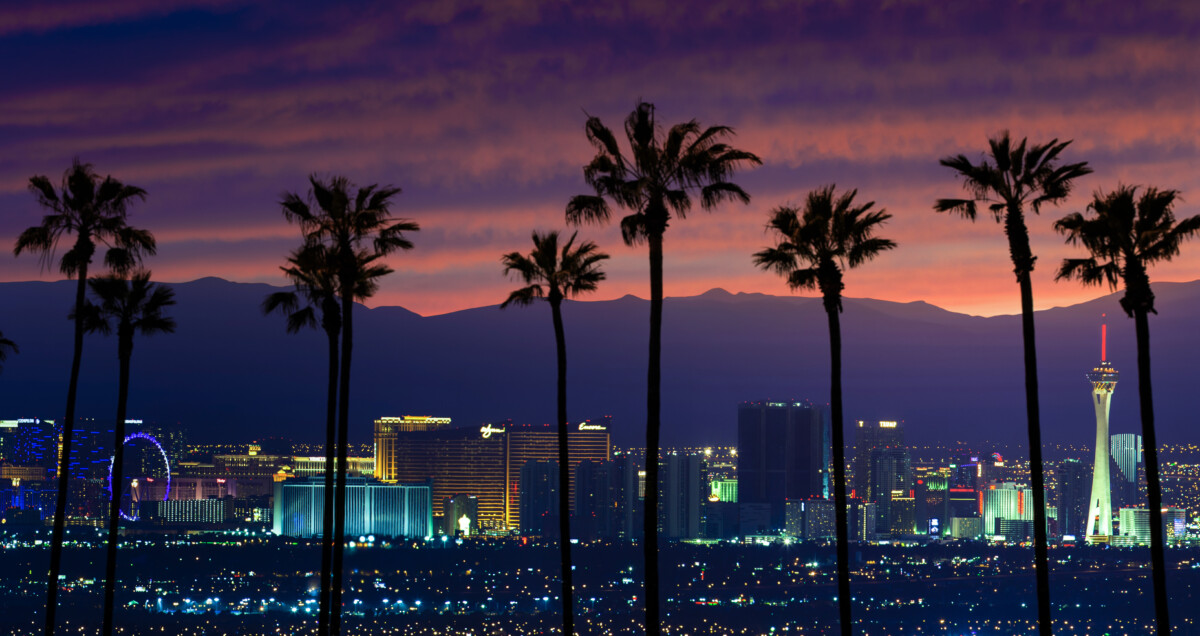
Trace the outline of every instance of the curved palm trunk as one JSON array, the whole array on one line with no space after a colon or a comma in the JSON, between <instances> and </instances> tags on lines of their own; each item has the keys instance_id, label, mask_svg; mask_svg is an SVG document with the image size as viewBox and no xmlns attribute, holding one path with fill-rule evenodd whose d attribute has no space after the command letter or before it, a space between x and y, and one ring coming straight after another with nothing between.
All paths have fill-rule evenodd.
<instances>
[{"instance_id":1,"label":"curved palm trunk","mask_svg":"<svg viewBox=\"0 0 1200 636\"><path fill-rule=\"evenodd\" d=\"M124 445L132 343L131 336L121 334L120 339L118 406L116 417L114 441L114 454L110 495L111 496L107 547L102 636L111 636L114 624L115 588L120 516L119 509L124 475L123 470Z\"/></svg>"},{"instance_id":2,"label":"curved palm trunk","mask_svg":"<svg viewBox=\"0 0 1200 636\"><path fill-rule=\"evenodd\" d=\"M661 632L660 587L658 561L658 462L660 439L661 365L661 337L663 302L663 234L651 233L648 238L650 262L650 284L651 288L649 354L647 389L647 410L645 468L646 477L644 493L643 548L646 595L646 636L658 636Z\"/></svg>"},{"instance_id":3,"label":"curved palm trunk","mask_svg":"<svg viewBox=\"0 0 1200 636\"><path fill-rule=\"evenodd\" d=\"M327 397L325 455L323 529L318 627L318 636L326 636L329 630L332 565L332 556L334 541L334 502L335 448L337 425L337 398L339 362L338 332L327 328L329 355Z\"/></svg>"},{"instance_id":4,"label":"curved palm trunk","mask_svg":"<svg viewBox=\"0 0 1200 636\"><path fill-rule=\"evenodd\" d=\"M1151 542L1152 574L1154 589L1156 624L1156 633L1165 636L1171 633L1168 609L1168 600L1165 576L1165 563L1162 509L1162 497L1153 409L1150 360L1150 348L1147 312L1143 309L1136 309L1135 314L1140 411L1143 431L1143 442L1148 490Z\"/></svg>"},{"instance_id":5,"label":"curved palm trunk","mask_svg":"<svg viewBox=\"0 0 1200 636\"><path fill-rule=\"evenodd\" d=\"M831 368L831 420L835 491L837 556L838 596L841 631L842 636L849 636L854 632L851 614L852 604L849 573L849 549L845 470L845 445L844 441L841 372L841 344L840 321L836 307L831 308L827 306L830 340Z\"/></svg>"},{"instance_id":6,"label":"curved palm trunk","mask_svg":"<svg viewBox=\"0 0 1200 636\"><path fill-rule=\"evenodd\" d=\"M1021 298L1024 358L1031 482L1033 501L1033 520L1035 540L1035 567L1039 633L1044 636L1052 635L1045 497L1037 371L1031 278L1028 272L1018 274Z\"/></svg>"},{"instance_id":7,"label":"curved palm trunk","mask_svg":"<svg viewBox=\"0 0 1200 636\"><path fill-rule=\"evenodd\" d=\"M563 632L564 636L574 636L574 621L573 578L570 533L570 469L568 445L567 394L567 368L565 335L560 302L551 302L557 354L557 400L559 475L559 506L560 556L562 576Z\"/></svg>"},{"instance_id":8,"label":"curved palm trunk","mask_svg":"<svg viewBox=\"0 0 1200 636\"><path fill-rule=\"evenodd\" d=\"M340 635L341 601L343 588L346 511L346 500L348 425L352 339L352 321L353 299L349 293L342 293L342 344L341 348L337 443L337 478L335 500L334 548L332 558L332 585L330 599L330 634L334 636ZM343 272L341 284L343 290L351 289L352 272Z\"/></svg>"},{"instance_id":9,"label":"curved palm trunk","mask_svg":"<svg viewBox=\"0 0 1200 636\"><path fill-rule=\"evenodd\" d=\"M55 629L59 575L61 570L62 549L69 480L69 460L73 434L75 409L83 346L83 314L78 310L84 306L88 265L85 261L79 269L75 303L74 344L67 399L58 465L58 488L51 542L50 567L48 578L44 632L44 636L53 636Z\"/></svg>"}]
</instances>

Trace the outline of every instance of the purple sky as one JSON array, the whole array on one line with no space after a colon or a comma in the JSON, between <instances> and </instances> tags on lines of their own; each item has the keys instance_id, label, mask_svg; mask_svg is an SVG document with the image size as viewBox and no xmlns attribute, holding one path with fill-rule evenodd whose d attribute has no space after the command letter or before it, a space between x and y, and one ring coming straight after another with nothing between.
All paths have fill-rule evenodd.
<instances>
[{"instance_id":1,"label":"purple sky","mask_svg":"<svg viewBox=\"0 0 1200 636\"><path fill-rule=\"evenodd\" d=\"M358 183L391 183L404 188L395 212L421 223L414 250L399 256L374 305L396 304L426 315L499 302L516 284L501 277L500 254L528 248L530 230L563 227L563 207L571 195L585 192L581 168L593 154L582 131L586 110L616 129L639 97L655 103L666 125L690 118L737 128L736 144L763 157L765 166L737 177L754 199L674 223L667 235L666 294L687 296L712 288L787 294L780 278L754 269L749 255L769 242L763 228L771 207L802 201L805 191L830 182L855 189L896 215L884 232L901 247L847 277L847 295L900 301L923 300L970 314L1016 313L1020 307L1001 228L989 220L970 223L931 212L933 199L961 193L955 177L936 160L959 151L977 158L987 136L1006 128L1033 141L1073 138L1067 160L1088 160L1095 169L1067 205L1031 219L1038 262L1034 292L1038 307L1069 304L1103 292L1051 280L1058 261L1075 253L1048 229L1053 220L1086 204L1089 193L1125 182L1182 189L1181 215L1199 214L1200 6L1194 3L1064 2L873 2L612 4L505 2L302 3L280 2L116 0L8 4L0 9L0 211L0 243L8 245L41 215L25 185L34 173L58 178L76 154L105 173L149 190L149 199L131 212L131 223L154 231L161 247L150 264L159 279L179 282L205 276L283 284L277 266L300 238L276 205L282 191L304 189L307 174L345 174ZM625 247L615 226L582 230L614 256L596 299L647 294L645 249ZM1152 272L1154 280L1192 281L1200 270L1200 245L1192 245L1181 258ZM32 257L7 257L0 280L54 279Z\"/></svg>"}]
</instances>

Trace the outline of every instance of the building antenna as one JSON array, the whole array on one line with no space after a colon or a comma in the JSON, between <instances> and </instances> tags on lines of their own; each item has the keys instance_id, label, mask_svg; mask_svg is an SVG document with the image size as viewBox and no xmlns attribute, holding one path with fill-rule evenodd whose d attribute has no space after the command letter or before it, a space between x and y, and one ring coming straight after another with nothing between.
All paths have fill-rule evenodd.
<instances>
[{"instance_id":1,"label":"building antenna","mask_svg":"<svg viewBox=\"0 0 1200 636\"><path fill-rule=\"evenodd\" d=\"M1106 323L1102 321L1102 362L1107 362L1106 351ZM1106 313L1102 313L1102 319L1106 317Z\"/></svg>"}]
</instances>

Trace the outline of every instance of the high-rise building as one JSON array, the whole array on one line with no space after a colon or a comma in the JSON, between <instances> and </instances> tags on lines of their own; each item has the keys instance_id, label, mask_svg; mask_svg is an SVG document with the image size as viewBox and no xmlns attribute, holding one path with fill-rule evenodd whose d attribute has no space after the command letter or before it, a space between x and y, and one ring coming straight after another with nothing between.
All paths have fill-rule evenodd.
<instances>
[{"instance_id":1,"label":"high-rise building","mask_svg":"<svg viewBox=\"0 0 1200 636\"><path fill-rule=\"evenodd\" d=\"M621 474L618 463L613 461L599 462L584 460L577 465L575 472L575 497L572 522L572 533L580 539L591 540L602 538L616 538L620 524L621 499Z\"/></svg>"},{"instance_id":2,"label":"high-rise building","mask_svg":"<svg viewBox=\"0 0 1200 636\"><path fill-rule=\"evenodd\" d=\"M1109 447L1109 417L1112 395L1118 380L1118 373L1106 357L1106 325L1102 325L1102 359L1099 365L1086 375L1092 387L1092 399L1096 420L1095 455L1092 484L1088 504L1085 537L1088 543L1108 543L1113 533Z\"/></svg>"},{"instance_id":3,"label":"high-rise building","mask_svg":"<svg viewBox=\"0 0 1200 636\"><path fill-rule=\"evenodd\" d=\"M1127 507L1119 509L1119 519L1120 535L1123 539L1121 543L1137 545L1148 545L1150 541L1150 522L1149 509L1142 507Z\"/></svg>"},{"instance_id":4,"label":"high-rise building","mask_svg":"<svg viewBox=\"0 0 1200 636\"><path fill-rule=\"evenodd\" d=\"M988 485L987 489L983 490L983 534L990 536L1006 536L999 521L1031 521L1033 517L1032 505L1033 499L1031 489L1023 487L1011 482L997 482Z\"/></svg>"},{"instance_id":5,"label":"high-rise building","mask_svg":"<svg viewBox=\"0 0 1200 636\"><path fill-rule=\"evenodd\" d=\"M852 477L851 486L856 496L867 501L875 501L870 490L872 470L871 465L871 451L882 448L904 448L904 421L886 421L868 422L860 420L856 422L854 429L855 435L855 451L852 467Z\"/></svg>"},{"instance_id":6,"label":"high-rise building","mask_svg":"<svg viewBox=\"0 0 1200 636\"><path fill-rule=\"evenodd\" d=\"M348 478L346 485L346 536L373 535L414 538L433 536L431 488L428 483L410 484L386 483L360 478ZM275 535L306 537L322 536L323 530L324 478L313 477L304 479L295 479L276 483L272 519Z\"/></svg>"},{"instance_id":7,"label":"high-rise building","mask_svg":"<svg viewBox=\"0 0 1200 636\"><path fill-rule=\"evenodd\" d=\"M892 506L893 493L901 492L903 496L908 496L912 486L912 477L910 452L905 448L888 446L876 448L870 452L871 479L868 484L868 501L876 504L876 533L888 533L895 524L895 513Z\"/></svg>"},{"instance_id":8,"label":"high-rise building","mask_svg":"<svg viewBox=\"0 0 1200 636\"><path fill-rule=\"evenodd\" d=\"M1111 435L1110 440L1112 490L1113 506L1118 509L1125 507L1134 507L1146 504L1146 497L1141 493L1139 471L1144 468L1142 435L1127 433Z\"/></svg>"},{"instance_id":9,"label":"high-rise building","mask_svg":"<svg viewBox=\"0 0 1200 636\"><path fill-rule=\"evenodd\" d=\"M701 519L702 520L701 508L708 495L702 487L706 482L704 471L704 460L702 455L674 452L668 452L661 458L659 471L660 493L658 516L660 537L671 539L690 539L702 537Z\"/></svg>"},{"instance_id":10,"label":"high-rise building","mask_svg":"<svg viewBox=\"0 0 1200 636\"><path fill-rule=\"evenodd\" d=\"M1059 532L1060 536L1082 536L1085 530L1085 516L1088 505L1088 487L1091 481L1090 470L1086 463L1078 459L1066 459L1059 463L1056 476L1057 514Z\"/></svg>"},{"instance_id":11,"label":"high-rise building","mask_svg":"<svg viewBox=\"0 0 1200 636\"><path fill-rule=\"evenodd\" d=\"M380 480L412 483L432 480L433 498L438 501L457 494L477 496L479 524L482 529L506 530L519 527L521 467L530 461L558 461L557 431L553 426L488 424L478 427L451 427L449 418L417 417L408 416L403 418L381 418L375 421L376 452L375 473ZM568 437L571 483L569 487L572 502L574 491L574 469L584 460L599 462L608 460L611 452L608 424L585 421L572 425Z\"/></svg>"},{"instance_id":12,"label":"high-rise building","mask_svg":"<svg viewBox=\"0 0 1200 636\"><path fill-rule=\"evenodd\" d=\"M531 460L524 463L520 469L519 500L519 521L521 534L554 538L559 536L559 478L557 461Z\"/></svg>"},{"instance_id":13,"label":"high-rise building","mask_svg":"<svg viewBox=\"0 0 1200 636\"><path fill-rule=\"evenodd\" d=\"M471 536L479 532L478 519L478 499L471 495L460 494L452 497L443 498L442 505L443 533L450 536Z\"/></svg>"},{"instance_id":14,"label":"high-rise building","mask_svg":"<svg viewBox=\"0 0 1200 636\"><path fill-rule=\"evenodd\" d=\"M768 505L768 531L783 531L785 524L785 501L828 497L831 493L830 472L831 468L830 423L827 409L805 402L742 402L738 410L738 492L739 506L746 515L749 507Z\"/></svg>"}]
</instances>

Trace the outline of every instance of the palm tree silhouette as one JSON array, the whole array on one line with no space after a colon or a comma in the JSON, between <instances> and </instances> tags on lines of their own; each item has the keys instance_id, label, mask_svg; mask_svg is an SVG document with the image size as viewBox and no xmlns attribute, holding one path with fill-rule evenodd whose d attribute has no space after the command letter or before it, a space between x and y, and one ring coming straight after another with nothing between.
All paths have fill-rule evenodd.
<instances>
[{"instance_id":1,"label":"palm tree silhouette","mask_svg":"<svg viewBox=\"0 0 1200 636\"><path fill-rule=\"evenodd\" d=\"M355 300L362 300L370 296L374 289L361 289L355 282L375 261L399 250L408 250L414 246L403 233L418 231L419 225L413 221L391 217L392 198L400 193L399 188L374 184L359 188L352 194L354 187L346 177L334 176L326 183L314 176L310 176L310 191L307 200L294 193L285 193L281 205L286 219L299 223L309 245L325 245L337 267L337 291L341 306L341 352L339 380L336 502L334 532L336 542L332 556L332 579L329 628L331 634L340 634L340 624L345 526L345 499L353 328L352 311Z\"/></svg>"},{"instance_id":2,"label":"palm tree silhouette","mask_svg":"<svg viewBox=\"0 0 1200 636\"><path fill-rule=\"evenodd\" d=\"M655 635L661 632L659 580L657 557L658 454L660 445L661 339L663 299L663 238L672 216L683 219L691 208L693 194L699 194L702 209L711 210L726 199L749 203L749 194L729 180L739 167L762 164L757 155L731 147L723 141L735 132L728 126L702 127L694 120L674 125L663 136L656 122L654 104L640 101L624 122L630 149L629 158L623 155L613 132L595 116L589 116L584 129L597 154L584 169L585 179L596 194L574 196L566 207L566 219L570 224L605 223L611 218L610 202L630 213L619 222L626 245L648 244L650 272L650 327L647 389L646 478L643 531L647 634Z\"/></svg>"},{"instance_id":3,"label":"palm tree silhouette","mask_svg":"<svg viewBox=\"0 0 1200 636\"><path fill-rule=\"evenodd\" d=\"M1054 223L1055 230L1066 235L1068 244L1082 244L1092 256L1064 260L1055 279L1076 279L1087 285L1098 285L1106 282L1115 291L1121 283L1126 291L1119 303L1127 315L1135 319L1139 391L1148 490L1157 633L1164 635L1171 633L1168 611L1162 513L1162 495L1153 409L1148 314L1157 313L1147 271L1149 266L1160 261L1168 261L1179 254L1181 242L1200 233L1200 215L1176 221L1173 208L1178 198L1178 191L1147 188L1138 198L1136 186L1122 186L1107 194L1097 192L1088 207L1094 216L1072 213Z\"/></svg>"},{"instance_id":4,"label":"palm tree silhouette","mask_svg":"<svg viewBox=\"0 0 1200 636\"><path fill-rule=\"evenodd\" d=\"M305 327L319 328L326 334L328 346L328 367L324 488L323 517L322 566L318 621L318 634L326 634L328 630L334 532L334 491L338 373L339 369L339 337L341 329L341 313L337 291L337 267L327 246L320 244L303 246L293 251L282 270L295 286L295 291L276 292L267 296L262 305L263 314L278 312L286 315L288 333L296 333ZM369 265L356 282L358 297L372 296L376 289L375 279L391 272L385 266L368 263L372 259L363 258Z\"/></svg>"},{"instance_id":5,"label":"palm tree silhouette","mask_svg":"<svg viewBox=\"0 0 1200 636\"><path fill-rule=\"evenodd\" d=\"M570 474L568 443L566 352L565 334L561 311L562 300L596 290L599 282L607 277L599 268L600 261L610 258L594 242L586 241L573 248L577 233L573 233L559 251L559 232L553 231L543 234L533 231L532 238L535 247L528 256L515 251L502 256L505 274L516 274L527 285L512 292L499 308L504 309L511 304L527 305L544 298L551 307L557 354L557 422L559 455L560 554L562 577L563 618L563 635L575 635L572 563L570 544L569 484Z\"/></svg>"},{"instance_id":6,"label":"palm tree silhouette","mask_svg":"<svg viewBox=\"0 0 1200 636\"><path fill-rule=\"evenodd\" d=\"M74 235L74 243L59 259L58 268L65 276L78 279L72 313L74 321L73 355L59 451L58 474L59 484L51 542L50 567L48 577L44 634L50 636L54 633L69 473L69 460L74 431L75 407L83 346L84 312L75 310L83 307L89 269L99 243L106 247L104 262L116 274L124 274L139 264L143 255L154 255L156 245L151 233L127 226L127 209L136 200L144 200L146 192L138 187L124 184L110 176L100 179L90 164L81 163L77 158L64 174L58 192L46 176L35 176L30 179L29 188L40 206L50 211L39 224L23 231L15 244L14 255L29 251L40 254L43 268L49 268L54 258L57 245L64 236Z\"/></svg>"},{"instance_id":7,"label":"palm tree silhouette","mask_svg":"<svg viewBox=\"0 0 1200 636\"><path fill-rule=\"evenodd\" d=\"M115 330L118 338L119 381L114 440L114 454L110 485L110 503L102 635L111 636L113 629L114 600L119 533L121 492L124 481L123 469L125 428L129 387L130 364L135 334L147 336L159 333L173 333L176 326L175 320L163 314L164 309L175 304L173 289L150 283L150 272L138 270L128 281L117 275L99 277L88 281L89 288L98 302L86 304L83 310L86 331L108 334Z\"/></svg>"},{"instance_id":8,"label":"palm tree silhouette","mask_svg":"<svg viewBox=\"0 0 1200 636\"><path fill-rule=\"evenodd\" d=\"M831 399L836 519L838 586L841 633L847 636L852 633L851 600L849 575L848 532L841 374L841 336L839 315L842 311L843 272L869 261L882 252L897 247L894 241L873 236L875 229L892 216L883 210L873 210L874 201L855 206L856 189L835 197L835 185L809 192L802 212L794 207L783 206L772 211L768 226L776 235L777 245L754 254L754 264L784 276L790 289L819 289L828 319L831 359Z\"/></svg>"},{"instance_id":9,"label":"palm tree silhouette","mask_svg":"<svg viewBox=\"0 0 1200 636\"><path fill-rule=\"evenodd\" d=\"M19 349L13 341L4 337L2 332L0 332L0 362L6 361L9 353L19 353ZM2 371L2 366L0 366L0 371Z\"/></svg>"},{"instance_id":10,"label":"palm tree silhouette","mask_svg":"<svg viewBox=\"0 0 1200 636\"><path fill-rule=\"evenodd\" d=\"M1058 157L1071 142L1058 142L1057 138L1047 143L1028 146L1026 138L1014 147L1006 130L989 141L990 155L975 165L963 154L941 159L940 164L954 170L963 180L963 186L971 196L965 199L939 199L933 208L939 212L951 212L974 222L978 203L985 203L998 223L1003 223L1021 297L1026 399L1031 476L1034 504L1035 562L1039 631L1046 636L1052 633L1044 484L1031 276L1036 258L1032 253L1024 217L1025 205L1037 214L1043 205L1060 203L1069 195L1074 179L1092 173L1086 162L1058 165Z\"/></svg>"}]
</instances>

